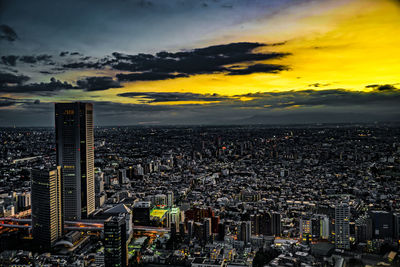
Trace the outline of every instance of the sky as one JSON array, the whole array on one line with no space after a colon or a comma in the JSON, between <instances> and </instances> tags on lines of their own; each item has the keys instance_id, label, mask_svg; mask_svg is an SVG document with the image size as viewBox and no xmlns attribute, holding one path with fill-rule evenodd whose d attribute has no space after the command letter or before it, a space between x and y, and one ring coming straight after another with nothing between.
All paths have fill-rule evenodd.
<instances>
[{"instance_id":1,"label":"sky","mask_svg":"<svg viewBox=\"0 0 400 267\"><path fill-rule=\"evenodd\" d=\"M54 126L54 103L76 101L94 103L95 124L99 126L148 125L191 125L355 123L362 122L396 122L400 117L400 0L114 0L74 0L64 1L42 0L31 1L17 0L0 0L0 126Z\"/></svg>"}]
</instances>

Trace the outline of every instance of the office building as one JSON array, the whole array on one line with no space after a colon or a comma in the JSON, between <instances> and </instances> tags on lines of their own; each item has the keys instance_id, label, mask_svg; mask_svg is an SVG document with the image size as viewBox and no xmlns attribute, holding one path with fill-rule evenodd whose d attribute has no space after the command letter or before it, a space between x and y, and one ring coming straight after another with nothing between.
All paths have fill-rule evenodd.
<instances>
[{"instance_id":1,"label":"office building","mask_svg":"<svg viewBox=\"0 0 400 267\"><path fill-rule=\"evenodd\" d=\"M104 223L104 261L106 267L120 267L128 265L127 250L126 225L125 216L114 216L107 219Z\"/></svg>"},{"instance_id":2,"label":"office building","mask_svg":"<svg viewBox=\"0 0 400 267\"><path fill-rule=\"evenodd\" d=\"M95 208L94 169L94 145L93 122L93 104L85 103L75 102L77 103L55 103L55 109L57 165L62 167L63 188L64 216L65 220L78 220L82 218L87 218L94 212Z\"/></svg>"},{"instance_id":3,"label":"office building","mask_svg":"<svg viewBox=\"0 0 400 267\"><path fill-rule=\"evenodd\" d=\"M54 170L42 169L32 169L31 193L32 199L32 232L35 243L43 247L48 248L52 247L59 238L61 238L63 229L62 209L61 192L61 184L60 167Z\"/></svg>"}]
</instances>

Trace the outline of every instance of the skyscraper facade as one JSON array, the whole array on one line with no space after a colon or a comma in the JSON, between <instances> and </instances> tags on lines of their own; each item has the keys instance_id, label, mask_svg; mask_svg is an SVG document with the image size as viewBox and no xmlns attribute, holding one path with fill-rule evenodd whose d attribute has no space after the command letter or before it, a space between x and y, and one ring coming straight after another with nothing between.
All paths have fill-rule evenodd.
<instances>
[{"instance_id":1,"label":"skyscraper facade","mask_svg":"<svg viewBox=\"0 0 400 267\"><path fill-rule=\"evenodd\" d=\"M85 103L75 102L77 103L55 103L55 110L56 136L57 161L57 165L61 167L63 186L63 196L64 216L65 220L78 220L82 218L87 218L95 209L94 171L94 144L93 121L93 104Z\"/></svg>"},{"instance_id":2,"label":"skyscraper facade","mask_svg":"<svg viewBox=\"0 0 400 267\"><path fill-rule=\"evenodd\" d=\"M110 218L104 222L104 230L105 264L106 267L118 267L127 266L127 247L126 228L126 224L125 217L115 216Z\"/></svg>"},{"instance_id":3,"label":"skyscraper facade","mask_svg":"<svg viewBox=\"0 0 400 267\"><path fill-rule=\"evenodd\" d=\"M273 212L272 215L272 234L275 236L280 236L281 234L281 215L279 212Z\"/></svg>"},{"instance_id":4,"label":"skyscraper facade","mask_svg":"<svg viewBox=\"0 0 400 267\"><path fill-rule=\"evenodd\" d=\"M337 204L335 210L335 244L336 248L341 249L350 249L350 226L349 222L350 216L350 208L348 203L343 202Z\"/></svg>"},{"instance_id":5,"label":"skyscraper facade","mask_svg":"<svg viewBox=\"0 0 400 267\"><path fill-rule=\"evenodd\" d=\"M32 195L32 232L35 243L49 249L58 239L62 237L63 224L62 213L61 188L61 168L58 166L56 170L40 169L32 169L32 176L31 187Z\"/></svg>"}]
</instances>

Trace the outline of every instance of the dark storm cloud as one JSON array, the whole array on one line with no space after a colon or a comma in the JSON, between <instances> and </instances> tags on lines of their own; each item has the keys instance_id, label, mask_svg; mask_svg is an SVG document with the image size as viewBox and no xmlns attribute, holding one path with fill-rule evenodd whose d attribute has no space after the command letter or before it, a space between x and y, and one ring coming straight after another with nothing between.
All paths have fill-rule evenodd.
<instances>
[{"instance_id":1,"label":"dark storm cloud","mask_svg":"<svg viewBox=\"0 0 400 267\"><path fill-rule=\"evenodd\" d=\"M59 74L65 72L62 70L60 71L56 69L52 71L44 70L38 72L45 75L52 75Z\"/></svg>"},{"instance_id":2,"label":"dark storm cloud","mask_svg":"<svg viewBox=\"0 0 400 267\"><path fill-rule=\"evenodd\" d=\"M84 61L86 62L78 62L70 63L62 65L63 68L68 69L101 69L104 67L101 63L95 62L88 62Z\"/></svg>"},{"instance_id":3,"label":"dark storm cloud","mask_svg":"<svg viewBox=\"0 0 400 267\"><path fill-rule=\"evenodd\" d=\"M22 84L14 85L10 85L4 84L0 85L0 93L28 93L33 94L43 92L52 92L67 89L78 89L78 88L66 82L62 82L51 77L50 82L46 83L42 82L40 83Z\"/></svg>"},{"instance_id":4,"label":"dark storm cloud","mask_svg":"<svg viewBox=\"0 0 400 267\"><path fill-rule=\"evenodd\" d=\"M133 72L131 73L122 73L117 75L118 80L123 81L150 81L170 79L199 74L224 73L235 75L242 75L254 73L276 73L280 71L287 70L288 66L273 64L254 64L248 67L241 69L224 67L227 65L261 61L272 59L279 59L290 54L288 53L253 53L254 49L259 47L280 45L278 44L269 44L245 42L211 46L192 50L171 53L164 51L153 54L138 54L132 55L116 52L112 53L112 57L105 57L96 61L87 61L91 57L85 57L78 61L71 62L61 65L67 69L101 69L105 67L109 67L116 70Z\"/></svg>"},{"instance_id":5,"label":"dark storm cloud","mask_svg":"<svg viewBox=\"0 0 400 267\"><path fill-rule=\"evenodd\" d=\"M9 107L19 105L19 106L35 104L39 104L40 102L39 100L25 99L16 99L8 97L0 97L0 107Z\"/></svg>"},{"instance_id":6,"label":"dark storm cloud","mask_svg":"<svg viewBox=\"0 0 400 267\"><path fill-rule=\"evenodd\" d=\"M247 62L259 61L273 59L278 59L290 55L287 53L252 53L253 49L267 45L268 44L243 42L241 43L235 43L213 46L186 51L173 53L163 51L158 53L154 56L149 54L127 55L118 53L112 53L115 59L107 62L106 64L110 64L112 68L118 70L138 72L175 73L188 75L214 73L219 72L227 72L232 71L233 74L236 70L231 70L225 67L225 65L237 64ZM258 72L263 72L262 66L255 65L254 69L258 68ZM284 69L284 66L279 65L275 65L277 71ZM272 66L264 67L267 72L271 72Z\"/></svg>"},{"instance_id":7,"label":"dark storm cloud","mask_svg":"<svg viewBox=\"0 0 400 267\"><path fill-rule=\"evenodd\" d=\"M256 73L277 73L284 70L288 70L289 69L287 66L275 64L254 64L256 65L251 65L244 68L235 69L230 67L228 75L244 75Z\"/></svg>"},{"instance_id":8,"label":"dark storm cloud","mask_svg":"<svg viewBox=\"0 0 400 267\"><path fill-rule=\"evenodd\" d=\"M130 92L124 93L118 95L118 96L134 98L139 99L143 99L142 102L149 103L161 102L182 101L222 101L227 99L227 97L216 94L200 94L190 93L168 92Z\"/></svg>"},{"instance_id":9,"label":"dark storm cloud","mask_svg":"<svg viewBox=\"0 0 400 267\"><path fill-rule=\"evenodd\" d=\"M17 75L10 73L0 72L0 87L2 87L8 84L23 84L21 83L28 81L30 78L28 76L22 75Z\"/></svg>"},{"instance_id":10,"label":"dark storm cloud","mask_svg":"<svg viewBox=\"0 0 400 267\"><path fill-rule=\"evenodd\" d=\"M51 61L52 56L51 55L43 54L42 55L34 56L21 56L19 59L19 61L26 63L34 64L38 62L43 62L50 63Z\"/></svg>"},{"instance_id":11,"label":"dark storm cloud","mask_svg":"<svg viewBox=\"0 0 400 267\"><path fill-rule=\"evenodd\" d=\"M4 25L0 25L0 40L6 40L11 42L15 41L18 37L16 33L10 26L6 25L2 24Z\"/></svg>"},{"instance_id":12,"label":"dark storm cloud","mask_svg":"<svg viewBox=\"0 0 400 267\"><path fill-rule=\"evenodd\" d=\"M188 75L184 74L173 74L157 72L144 72L142 73L121 74L117 74L116 77L117 77L119 81L150 81L163 80L177 78L184 77L188 77Z\"/></svg>"},{"instance_id":13,"label":"dark storm cloud","mask_svg":"<svg viewBox=\"0 0 400 267\"><path fill-rule=\"evenodd\" d=\"M103 76L104 77L88 77L84 79L77 81L78 88L79 87L88 91L92 91L105 90L112 88L121 88L122 86L116 81L111 77L107 77Z\"/></svg>"},{"instance_id":14,"label":"dark storm cloud","mask_svg":"<svg viewBox=\"0 0 400 267\"><path fill-rule=\"evenodd\" d=\"M5 65L12 66L16 66L16 62L19 57L14 55L10 55L6 56L2 56L1 59L2 63Z\"/></svg>"},{"instance_id":15,"label":"dark storm cloud","mask_svg":"<svg viewBox=\"0 0 400 267\"><path fill-rule=\"evenodd\" d=\"M379 91L393 91L400 90L393 85L389 84L381 85L377 84L373 84L371 85L367 85L366 88L372 88Z\"/></svg>"}]
</instances>

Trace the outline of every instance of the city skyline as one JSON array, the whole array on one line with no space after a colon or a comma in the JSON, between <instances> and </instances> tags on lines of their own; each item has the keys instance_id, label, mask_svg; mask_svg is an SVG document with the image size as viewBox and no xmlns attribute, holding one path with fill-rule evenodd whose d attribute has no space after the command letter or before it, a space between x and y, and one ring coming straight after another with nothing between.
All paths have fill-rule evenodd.
<instances>
[{"instance_id":1,"label":"city skyline","mask_svg":"<svg viewBox=\"0 0 400 267\"><path fill-rule=\"evenodd\" d=\"M100 126L117 125L141 125L196 124L224 125L235 124L286 124L372 122L397 122L400 115L398 106L400 95L398 75L400 63L396 56L399 52L400 2L393 0L307 1L236 1L232 0L200 1L169 1L145 0L113 2L98 1L96 6L78 1L59 3L42 0L34 4L17 1L2 3L0 22L0 126L54 126L52 112L53 102L92 102L95 106L94 122Z\"/></svg>"}]
</instances>

